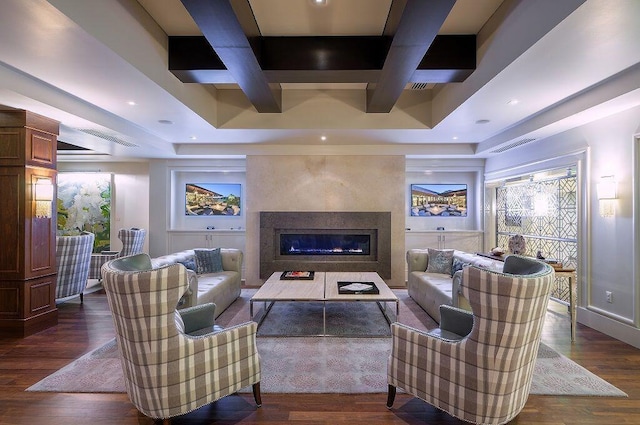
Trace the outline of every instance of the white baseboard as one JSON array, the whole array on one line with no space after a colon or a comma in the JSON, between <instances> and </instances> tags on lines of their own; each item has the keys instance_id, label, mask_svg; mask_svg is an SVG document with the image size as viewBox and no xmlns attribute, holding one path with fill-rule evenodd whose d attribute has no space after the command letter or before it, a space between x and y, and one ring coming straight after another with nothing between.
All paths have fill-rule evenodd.
<instances>
[{"instance_id":1,"label":"white baseboard","mask_svg":"<svg viewBox=\"0 0 640 425\"><path fill-rule=\"evenodd\" d=\"M584 308L577 308L577 320L579 324L582 324L635 347L640 349L640 329L586 309Z\"/></svg>"}]
</instances>

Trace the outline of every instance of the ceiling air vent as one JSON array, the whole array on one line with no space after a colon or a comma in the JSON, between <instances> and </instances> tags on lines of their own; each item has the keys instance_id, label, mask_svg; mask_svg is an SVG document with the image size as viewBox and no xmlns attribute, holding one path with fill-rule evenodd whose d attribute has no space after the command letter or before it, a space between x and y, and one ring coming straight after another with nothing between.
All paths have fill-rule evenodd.
<instances>
[{"instance_id":1,"label":"ceiling air vent","mask_svg":"<svg viewBox=\"0 0 640 425\"><path fill-rule=\"evenodd\" d=\"M538 139L534 138L525 138L517 141L508 145L503 146L490 152L491 153L502 153L511 149L516 148L534 141Z\"/></svg>"},{"instance_id":2,"label":"ceiling air vent","mask_svg":"<svg viewBox=\"0 0 640 425\"><path fill-rule=\"evenodd\" d=\"M419 83L412 83L410 87L411 90L424 90L428 88L429 83L426 83L423 82Z\"/></svg>"},{"instance_id":3,"label":"ceiling air vent","mask_svg":"<svg viewBox=\"0 0 640 425\"><path fill-rule=\"evenodd\" d=\"M105 140L122 145L128 147L138 147L138 145L128 142L124 140L97 130L91 129L77 129L80 131Z\"/></svg>"}]
</instances>

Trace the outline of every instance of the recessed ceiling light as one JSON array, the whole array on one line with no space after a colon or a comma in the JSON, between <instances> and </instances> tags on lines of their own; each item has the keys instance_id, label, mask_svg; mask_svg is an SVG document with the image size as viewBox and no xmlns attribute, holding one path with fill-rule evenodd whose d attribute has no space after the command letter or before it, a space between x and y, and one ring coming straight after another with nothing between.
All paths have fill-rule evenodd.
<instances>
[{"instance_id":1,"label":"recessed ceiling light","mask_svg":"<svg viewBox=\"0 0 640 425\"><path fill-rule=\"evenodd\" d=\"M131 106L135 106L136 104L136 102L134 101L127 101L127 104Z\"/></svg>"},{"instance_id":2,"label":"recessed ceiling light","mask_svg":"<svg viewBox=\"0 0 640 425\"><path fill-rule=\"evenodd\" d=\"M196 140L197 138L197 137L193 135L189 137L191 140Z\"/></svg>"},{"instance_id":3,"label":"recessed ceiling light","mask_svg":"<svg viewBox=\"0 0 640 425\"><path fill-rule=\"evenodd\" d=\"M480 119L475 122L477 124L486 124L490 122L490 120L486 119Z\"/></svg>"},{"instance_id":4,"label":"recessed ceiling light","mask_svg":"<svg viewBox=\"0 0 640 425\"><path fill-rule=\"evenodd\" d=\"M457 136L453 136L452 138L453 140L457 140L459 138Z\"/></svg>"},{"instance_id":5,"label":"recessed ceiling light","mask_svg":"<svg viewBox=\"0 0 640 425\"><path fill-rule=\"evenodd\" d=\"M169 120L163 119L157 121L160 123L163 124L173 124L173 122Z\"/></svg>"},{"instance_id":6,"label":"recessed ceiling light","mask_svg":"<svg viewBox=\"0 0 640 425\"><path fill-rule=\"evenodd\" d=\"M513 106L513 105L517 105L520 101L517 99L512 99L508 101L507 104Z\"/></svg>"},{"instance_id":7,"label":"recessed ceiling light","mask_svg":"<svg viewBox=\"0 0 640 425\"><path fill-rule=\"evenodd\" d=\"M328 0L311 0L312 4L313 4L317 6L325 6L328 2Z\"/></svg>"},{"instance_id":8,"label":"recessed ceiling light","mask_svg":"<svg viewBox=\"0 0 640 425\"><path fill-rule=\"evenodd\" d=\"M323 135L323 136L320 137L321 141L326 141L327 139L327 137Z\"/></svg>"}]
</instances>

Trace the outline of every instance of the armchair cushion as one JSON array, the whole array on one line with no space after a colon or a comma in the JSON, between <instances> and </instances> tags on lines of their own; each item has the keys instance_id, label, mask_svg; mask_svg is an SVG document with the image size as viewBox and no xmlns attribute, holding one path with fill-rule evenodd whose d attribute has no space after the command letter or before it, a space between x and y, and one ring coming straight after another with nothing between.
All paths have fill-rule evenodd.
<instances>
[{"instance_id":1,"label":"armchair cushion","mask_svg":"<svg viewBox=\"0 0 640 425\"><path fill-rule=\"evenodd\" d=\"M441 318L440 327L430 332L430 334L439 336L445 339L452 340L460 340L468 335L471 331L473 327L473 315L468 311L447 305L440 305L440 316Z\"/></svg>"},{"instance_id":2,"label":"armchair cushion","mask_svg":"<svg viewBox=\"0 0 640 425\"><path fill-rule=\"evenodd\" d=\"M176 325L186 334L194 336L199 335L206 335L206 334L222 330L223 328L214 324L215 311L216 307L214 303L208 303L182 309L176 311Z\"/></svg>"}]
</instances>

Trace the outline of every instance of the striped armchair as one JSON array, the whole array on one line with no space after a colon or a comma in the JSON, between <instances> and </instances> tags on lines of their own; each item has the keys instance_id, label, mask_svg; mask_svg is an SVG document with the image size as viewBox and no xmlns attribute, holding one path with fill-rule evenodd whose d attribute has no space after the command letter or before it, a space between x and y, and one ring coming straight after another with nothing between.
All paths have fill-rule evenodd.
<instances>
[{"instance_id":1,"label":"striped armchair","mask_svg":"<svg viewBox=\"0 0 640 425\"><path fill-rule=\"evenodd\" d=\"M57 271L56 294L55 298L58 299L79 295L82 303L83 301L83 292L86 288L94 240L94 233L83 232L79 235L67 236L56 236L56 261Z\"/></svg>"},{"instance_id":2,"label":"striped armchair","mask_svg":"<svg viewBox=\"0 0 640 425\"><path fill-rule=\"evenodd\" d=\"M138 410L147 416L156 419L166 419L189 412L248 386L252 385L255 402L260 406L260 362L256 342L257 323L251 322L203 335L186 334L183 319L176 309L177 302L188 287L187 269L182 264L172 264L153 269L148 254L139 254L110 261L103 265L103 284L114 321L127 392L132 402Z\"/></svg>"},{"instance_id":3,"label":"striped armchair","mask_svg":"<svg viewBox=\"0 0 640 425\"><path fill-rule=\"evenodd\" d=\"M123 228L118 230L118 237L122 242L123 246L121 250L118 255L118 257L122 257L137 254L143 252L143 247L145 239L146 233L145 229L134 228L126 229Z\"/></svg>"},{"instance_id":4,"label":"striped armchair","mask_svg":"<svg viewBox=\"0 0 640 425\"><path fill-rule=\"evenodd\" d=\"M463 268L462 294L470 303L473 313L449 307L440 311L450 310L459 315L472 315L472 320L466 320L470 327L461 331L461 320L454 320L454 329L441 329L450 321L444 316L440 330L424 332L396 323L392 324L392 351L388 364L388 379L389 387L387 407L392 408L397 387L460 419L477 424L503 424L514 418L523 409L528 396L554 273L552 267L535 259L513 255L505 260L505 270L526 270L526 274L499 273L471 266Z\"/></svg>"},{"instance_id":5,"label":"striped armchair","mask_svg":"<svg viewBox=\"0 0 640 425\"><path fill-rule=\"evenodd\" d=\"M132 228L128 229L122 228L118 232L118 237L122 243L122 249L119 251L104 251L92 254L89 278L102 280L101 271L102 265L111 260L122 257L142 253L146 234L146 229Z\"/></svg>"}]
</instances>

